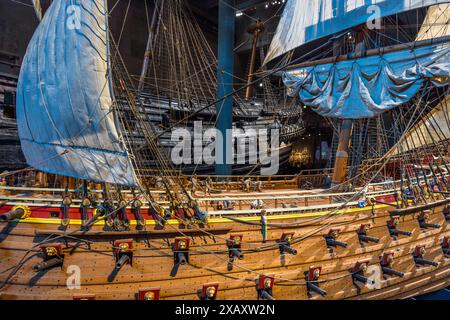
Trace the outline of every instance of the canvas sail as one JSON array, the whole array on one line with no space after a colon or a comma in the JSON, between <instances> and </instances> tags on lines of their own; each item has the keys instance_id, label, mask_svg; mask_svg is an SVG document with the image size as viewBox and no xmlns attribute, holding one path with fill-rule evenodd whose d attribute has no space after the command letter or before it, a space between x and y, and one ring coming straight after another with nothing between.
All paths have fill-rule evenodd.
<instances>
[{"instance_id":1,"label":"canvas sail","mask_svg":"<svg viewBox=\"0 0 450 320\"><path fill-rule=\"evenodd\" d=\"M443 4L439 5L436 5L429 8L427 15L423 23L419 32L416 40L418 41L448 36L450 35L450 29L449 25L450 19L450 4Z\"/></svg>"},{"instance_id":2,"label":"canvas sail","mask_svg":"<svg viewBox=\"0 0 450 320\"><path fill-rule=\"evenodd\" d=\"M391 150L390 154L397 155L411 150L411 147L419 148L427 145L431 145L436 142L444 141L450 139L450 96L447 96L418 124L411 130L407 134L397 147ZM450 30L449 26L450 20L450 4L441 4L430 8L416 40L423 40L446 36L450 36ZM438 131L429 128L440 127Z\"/></svg>"},{"instance_id":3,"label":"canvas sail","mask_svg":"<svg viewBox=\"0 0 450 320\"><path fill-rule=\"evenodd\" d=\"M29 165L45 172L94 181L133 186L136 182L134 171L119 132L116 126L113 110L113 94L109 74L107 5L105 0L73 0L69 1L53 1L32 38L22 65L17 92L17 121L22 148Z\"/></svg>"},{"instance_id":4,"label":"canvas sail","mask_svg":"<svg viewBox=\"0 0 450 320\"><path fill-rule=\"evenodd\" d=\"M301 102L322 116L341 119L361 119L374 117L408 102L414 97L428 80L436 86L443 86L450 83L450 43L443 43L366 57L290 70L283 73L283 80L290 96L298 96Z\"/></svg>"},{"instance_id":5,"label":"canvas sail","mask_svg":"<svg viewBox=\"0 0 450 320\"><path fill-rule=\"evenodd\" d=\"M39 20L42 20L43 15L42 10L41 4L40 0L32 0L36 15Z\"/></svg>"},{"instance_id":6,"label":"canvas sail","mask_svg":"<svg viewBox=\"0 0 450 320\"><path fill-rule=\"evenodd\" d=\"M281 19L265 60L266 63L290 51L303 45L318 39L335 34L340 33L350 28L372 20L376 17L379 18L388 16L414 9L450 2L449 0L348 0L344 1L338 0L288 0Z\"/></svg>"}]
</instances>

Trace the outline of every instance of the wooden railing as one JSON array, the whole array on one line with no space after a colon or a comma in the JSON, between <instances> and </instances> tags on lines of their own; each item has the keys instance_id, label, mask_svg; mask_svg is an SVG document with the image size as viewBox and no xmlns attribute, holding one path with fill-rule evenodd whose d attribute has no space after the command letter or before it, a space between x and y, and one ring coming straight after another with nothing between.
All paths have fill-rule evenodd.
<instances>
[{"instance_id":1,"label":"wooden railing","mask_svg":"<svg viewBox=\"0 0 450 320\"><path fill-rule=\"evenodd\" d=\"M243 181L249 179L254 183L261 182L262 189L293 189L302 188L307 184L314 188L319 188L324 186L325 177L332 174L332 169L316 169L314 170L302 170L299 174L295 175L257 176L240 175L224 176L213 176L201 175L195 176L200 185L204 185L206 180L209 180L212 188L220 191L227 190L243 190ZM76 189L76 186L81 184L81 179L70 178L44 173L34 169L26 169L6 174L1 176L0 185L4 186L19 187L65 188L69 180L69 189ZM180 179L185 188L192 189L192 176L181 175ZM148 170L146 173L153 182L156 182L157 171Z\"/></svg>"}]
</instances>

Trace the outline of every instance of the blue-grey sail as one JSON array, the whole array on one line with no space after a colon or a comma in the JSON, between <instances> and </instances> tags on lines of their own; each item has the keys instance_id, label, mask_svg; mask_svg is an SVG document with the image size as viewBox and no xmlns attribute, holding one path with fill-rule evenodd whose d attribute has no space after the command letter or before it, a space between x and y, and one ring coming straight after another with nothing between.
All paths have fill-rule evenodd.
<instances>
[{"instance_id":1,"label":"blue-grey sail","mask_svg":"<svg viewBox=\"0 0 450 320\"><path fill-rule=\"evenodd\" d=\"M352 27L368 22L373 22L374 19L384 17L411 10L438 4L450 2L449 0L288 0L285 7L283 14L265 60L266 63L288 52L305 44L324 37L339 33Z\"/></svg>"},{"instance_id":2,"label":"blue-grey sail","mask_svg":"<svg viewBox=\"0 0 450 320\"><path fill-rule=\"evenodd\" d=\"M131 186L136 184L135 174L127 152L116 125L113 110L113 94L110 79L108 45L108 26L106 0L59 0L52 3L32 38L22 65L17 92L17 121L22 148L29 165L45 172L95 181Z\"/></svg>"},{"instance_id":3,"label":"blue-grey sail","mask_svg":"<svg viewBox=\"0 0 450 320\"><path fill-rule=\"evenodd\" d=\"M321 115L327 117L345 119L353 119L370 118L397 107L411 100L428 80L436 86L442 86L450 84L450 44L443 43L379 55L304 68L291 70L283 73L283 80L288 89L288 94L292 96L298 95L302 103L308 106Z\"/></svg>"}]
</instances>

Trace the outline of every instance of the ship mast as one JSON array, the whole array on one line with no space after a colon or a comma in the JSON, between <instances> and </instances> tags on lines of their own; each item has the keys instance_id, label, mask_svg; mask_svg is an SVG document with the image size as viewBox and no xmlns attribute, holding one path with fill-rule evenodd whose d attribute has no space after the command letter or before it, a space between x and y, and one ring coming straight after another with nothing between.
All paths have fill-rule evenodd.
<instances>
[{"instance_id":1,"label":"ship mast","mask_svg":"<svg viewBox=\"0 0 450 320\"><path fill-rule=\"evenodd\" d=\"M333 186L337 186L342 184L346 179L347 170L348 166L348 161L351 143L353 124L353 120L349 119L344 119L341 126L337 151L334 169L333 180L332 179ZM363 26L356 31L355 47L354 52L356 54L363 54L366 50L364 39L364 35L366 30L366 26ZM334 46L335 56L340 56L337 52L337 46Z\"/></svg>"},{"instance_id":2,"label":"ship mast","mask_svg":"<svg viewBox=\"0 0 450 320\"><path fill-rule=\"evenodd\" d=\"M149 29L149 33L147 41L143 64L138 86L138 93L141 93L144 88L145 81L146 75L147 77L147 72L149 65L152 48L154 35L154 31L157 18L159 22L161 14L157 15L158 7L157 9L157 4L155 1L155 7L153 13L151 24Z\"/></svg>"},{"instance_id":3,"label":"ship mast","mask_svg":"<svg viewBox=\"0 0 450 320\"><path fill-rule=\"evenodd\" d=\"M261 34L264 30L264 26L262 22L258 19L255 25L251 26L248 30L248 33L252 34L253 36L252 50L249 71L247 79L247 87L245 97L246 100L250 100L253 96L254 89L252 85L254 75L257 53L257 45Z\"/></svg>"},{"instance_id":4,"label":"ship mast","mask_svg":"<svg viewBox=\"0 0 450 320\"><path fill-rule=\"evenodd\" d=\"M345 119L347 120L343 120L339 137L339 141L338 148L336 153L336 157L334 169L333 181L333 187L341 184L345 181L349 155L351 140L352 135L353 121L349 119Z\"/></svg>"}]
</instances>

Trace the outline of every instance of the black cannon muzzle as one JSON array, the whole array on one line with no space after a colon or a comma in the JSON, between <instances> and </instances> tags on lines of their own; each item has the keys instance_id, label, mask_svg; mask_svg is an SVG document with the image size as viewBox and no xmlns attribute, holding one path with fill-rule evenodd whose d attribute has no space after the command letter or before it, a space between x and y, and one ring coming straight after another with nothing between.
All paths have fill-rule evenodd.
<instances>
[{"instance_id":1,"label":"black cannon muzzle","mask_svg":"<svg viewBox=\"0 0 450 320\"><path fill-rule=\"evenodd\" d=\"M236 258L240 260L242 260L244 257L243 253L238 249L236 248L230 248L229 251L230 258Z\"/></svg>"},{"instance_id":2,"label":"black cannon muzzle","mask_svg":"<svg viewBox=\"0 0 450 320\"><path fill-rule=\"evenodd\" d=\"M411 236L412 234L412 232L408 231L401 230L395 229L390 229L390 234L393 236L403 235L407 236Z\"/></svg>"},{"instance_id":3,"label":"black cannon muzzle","mask_svg":"<svg viewBox=\"0 0 450 320\"><path fill-rule=\"evenodd\" d=\"M187 260L186 256L184 252L178 252L176 253L177 259L178 264L182 265L186 265L187 264Z\"/></svg>"},{"instance_id":4,"label":"black cannon muzzle","mask_svg":"<svg viewBox=\"0 0 450 320\"><path fill-rule=\"evenodd\" d=\"M404 273L393 269L389 267L384 267L383 265L382 269L383 273L390 275L397 276L402 278L404 277Z\"/></svg>"},{"instance_id":5,"label":"black cannon muzzle","mask_svg":"<svg viewBox=\"0 0 450 320\"><path fill-rule=\"evenodd\" d=\"M117 260L115 267L117 269L121 269L126 263L130 262L131 259L129 255L125 254L121 254L123 255Z\"/></svg>"},{"instance_id":6,"label":"black cannon muzzle","mask_svg":"<svg viewBox=\"0 0 450 320\"><path fill-rule=\"evenodd\" d=\"M263 300L275 300L274 297L265 290L261 290L260 294L260 298Z\"/></svg>"},{"instance_id":7,"label":"black cannon muzzle","mask_svg":"<svg viewBox=\"0 0 450 320\"><path fill-rule=\"evenodd\" d=\"M433 261L428 259L426 259L422 257L415 257L414 259L416 264L423 265L429 265L434 267L438 267L439 263Z\"/></svg>"},{"instance_id":8,"label":"black cannon muzzle","mask_svg":"<svg viewBox=\"0 0 450 320\"><path fill-rule=\"evenodd\" d=\"M141 208L139 207L135 207L133 211L135 219L137 222L137 228L138 230L142 230L144 228L145 224L145 220L142 215Z\"/></svg>"},{"instance_id":9,"label":"black cannon muzzle","mask_svg":"<svg viewBox=\"0 0 450 320\"><path fill-rule=\"evenodd\" d=\"M282 253L288 253L292 255L296 255L298 254L297 250L284 243L282 243L281 245L280 243L280 248Z\"/></svg>"},{"instance_id":10,"label":"black cannon muzzle","mask_svg":"<svg viewBox=\"0 0 450 320\"><path fill-rule=\"evenodd\" d=\"M433 224L427 223L423 221L422 220L419 224L421 228L426 229L430 228L434 228L438 229L442 227L441 226L440 224Z\"/></svg>"},{"instance_id":11,"label":"black cannon muzzle","mask_svg":"<svg viewBox=\"0 0 450 320\"><path fill-rule=\"evenodd\" d=\"M364 234L360 234L358 235L361 242L370 243L368 242L379 243L380 239L375 237L368 236Z\"/></svg>"},{"instance_id":12,"label":"black cannon muzzle","mask_svg":"<svg viewBox=\"0 0 450 320\"><path fill-rule=\"evenodd\" d=\"M353 275L354 280L356 280L365 284L369 283L370 284L375 284L375 281L371 280L363 275L359 273L357 273Z\"/></svg>"},{"instance_id":13,"label":"black cannon muzzle","mask_svg":"<svg viewBox=\"0 0 450 320\"><path fill-rule=\"evenodd\" d=\"M342 242L330 237L327 237L326 240L327 246L331 247L335 247L339 246L340 247L347 248L348 244L344 242Z\"/></svg>"},{"instance_id":14,"label":"black cannon muzzle","mask_svg":"<svg viewBox=\"0 0 450 320\"><path fill-rule=\"evenodd\" d=\"M7 221L7 222L15 220L20 219L24 216L25 212L24 209L20 208L18 208L16 209L11 211L7 213L0 215L0 221Z\"/></svg>"},{"instance_id":15,"label":"black cannon muzzle","mask_svg":"<svg viewBox=\"0 0 450 320\"><path fill-rule=\"evenodd\" d=\"M33 271L38 272L62 265L64 260L62 259L64 258L56 257L39 263L35 265L32 267Z\"/></svg>"},{"instance_id":16,"label":"black cannon muzzle","mask_svg":"<svg viewBox=\"0 0 450 320\"><path fill-rule=\"evenodd\" d=\"M324 297L327 295L327 292L319 287L319 286L311 282L308 282L307 285L308 290L311 291L312 291Z\"/></svg>"},{"instance_id":17,"label":"black cannon muzzle","mask_svg":"<svg viewBox=\"0 0 450 320\"><path fill-rule=\"evenodd\" d=\"M84 225L89 219L89 217L88 213L89 207L87 206L82 205L81 208L81 219Z\"/></svg>"}]
</instances>

